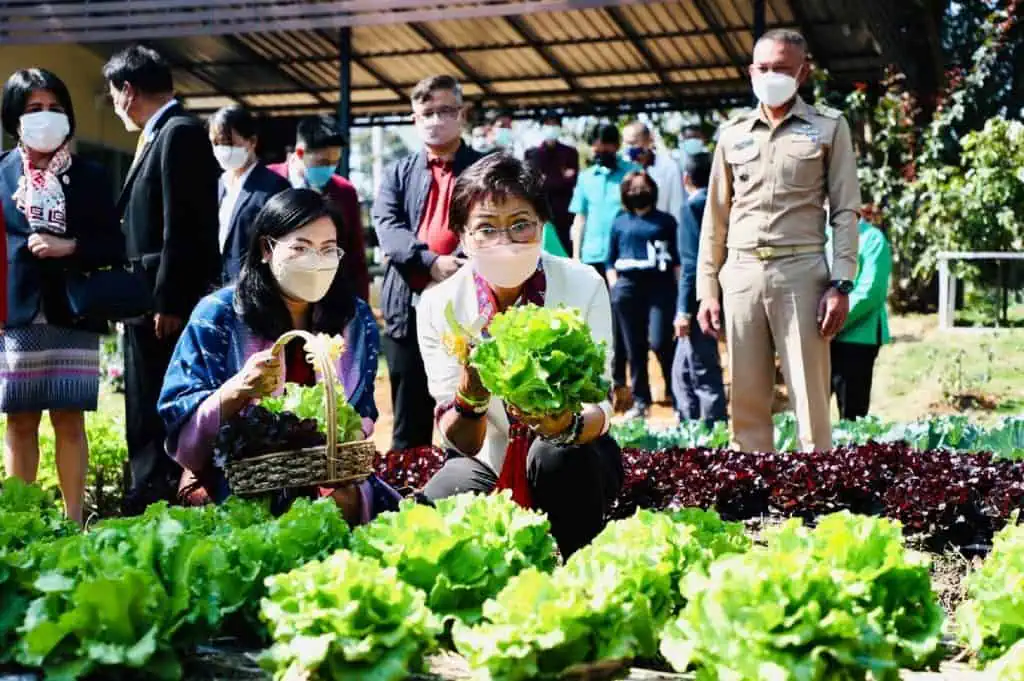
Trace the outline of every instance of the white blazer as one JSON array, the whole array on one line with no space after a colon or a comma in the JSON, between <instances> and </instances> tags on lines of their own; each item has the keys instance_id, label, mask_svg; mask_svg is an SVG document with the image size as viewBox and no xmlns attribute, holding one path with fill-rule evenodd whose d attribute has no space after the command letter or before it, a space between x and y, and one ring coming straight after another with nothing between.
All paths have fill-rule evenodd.
<instances>
[{"instance_id":1,"label":"white blazer","mask_svg":"<svg viewBox=\"0 0 1024 681\"><path fill-rule=\"evenodd\" d=\"M480 317L471 262L444 282L430 288L423 293L417 307L418 340L426 371L430 393L439 404L452 400L458 389L461 372L460 362L445 350L441 342L442 335L450 329L444 315L448 301L452 302L456 318L466 325ZM593 268L575 261L543 253L542 260L546 281L545 307L569 307L579 309L590 328L595 341L606 343L605 379L611 380L611 358L613 341L612 318L608 291L605 282ZM502 401L493 397L486 416L487 428L482 448L477 457L500 475L508 443L509 422ZM612 405L606 401L600 404L610 424ZM446 447L456 449L441 433Z\"/></svg>"}]
</instances>

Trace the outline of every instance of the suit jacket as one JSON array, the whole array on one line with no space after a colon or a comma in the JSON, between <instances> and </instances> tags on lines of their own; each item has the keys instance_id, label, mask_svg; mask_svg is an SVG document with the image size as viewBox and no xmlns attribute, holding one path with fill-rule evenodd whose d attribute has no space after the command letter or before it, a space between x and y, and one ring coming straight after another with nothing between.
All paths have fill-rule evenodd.
<instances>
[{"instance_id":1,"label":"suit jacket","mask_svg":"<svg viewBox=\"0 0 1024 681\"><path fill-rule=\"evenodd\" d=\"M66 272L73 268L87 270L120 263L124 260L124 240L119 228L109 179L101 167L75 155L67 172L61 179L66 201L67 230L65 236L77 240L76 252L71 256L59 259L37 258L29 251L27 243L32 233L27 220L12 197L23 174L22 156L17 149L0 155L0 199L6 231L6 242L8 274L6 279L7 327L29 326L42 309L49 324L103 333L108 329L104 322L76 320L72 318L66 292Z\"/></svg>"},{"instance_id":2,"label":"suit jacket","mask_svg":"<svg viewBox=\"0 0 1024 681\"><path fill-rule=\"evenodd\" d=\"M322 194L338 215L342 222L338 234L339 247L345 251L339 270L347 280L350 290L357 296L368 302L370 280L366 254L361 212L358 194L353 184L345 178L335 174L323 189ZM288 163L268 165L270 170L284 178L288 178Z\"/></svg>"},{"instance_id":3,"label":"suit jacket","mask_svg":"<svg viewBox=\"0 0 1024 681\"><path fill-rule=\"evenodd\" d=\"M373 206L372 217L378 240L387 260L383 284L381 303L385 320L385 334L400 340L408 335L413 292L408 282L411 276L429 275L430 269L438 255L430 251L426 243L418 239L417 234L430 189L431 177L426 150L422 150L397 161L387 168ZM456 176L485 155L462 143L453 160L453 170Z\"/></svg>"},{"instance_id":4,"label":"suit jacket","mask_svg":"<svg viewBox=\"0 0 1024 681\"><path fill-rule=\"evenodd\" d=\"M244 182L232 211L228 233L222 253L221 278L225 285L237 280L250 244L252 225L256 217L270 198L290 187L288 181L261 163L257 163ZM222 175L218 187L218 204L223 203L226 197L227 189Z\"/></svg>"},{"instance_id":5,"label":"suit jacket","mask_svg":"<svg viewBox=\"0 0 1024 681\"><path fill-rule=\"evenodd\" d=\"M679 253L680 270L678 300L678 312L695 315L698 309L696 291L697 258L699 246L702 220L707 197L707 189L701 189L687 196L682 212L682 218L679 223L677 241Z\"/></svg>"},{"instance_id":6,"label":"suit jacket","mask_svg":"<svg viewBox=\"0 0 1024 681\"><path fill-rule=\"evenodd\" d=\"M220 277L220 255L218 239L218 182L221 171L216 161L203 123L176 104L161 114L153 129L153 138L141 150L132 166L118 202L129 259L145 272L153 289L155 312L187 318L195 304L216 285Z\"/></svg>"}]
</instances>

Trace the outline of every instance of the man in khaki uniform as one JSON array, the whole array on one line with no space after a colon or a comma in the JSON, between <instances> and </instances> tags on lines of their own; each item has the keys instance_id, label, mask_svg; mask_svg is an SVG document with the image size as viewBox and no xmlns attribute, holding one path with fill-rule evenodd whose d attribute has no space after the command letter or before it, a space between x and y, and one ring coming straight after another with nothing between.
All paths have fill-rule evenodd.
<instances>
[{"instance_id":1,"label":"man in khaki uniform","mask_svg":"<svg viewBox=\"0 0 1024 681\"><path fill-rule=\"evenodd\" d=\"M714 156L698 255L697 296L699 300L698 322L704 331L716 337L724 330L728 349L732 445L744 451L769 451L773 449L772 405L775 351L779 354L804 450L831 448L829 342L844 324L857 267L859 188L849 126L838 111L808 105L796 92L810 72L805 42L800 34L786 29L768 32L756 43L750 74L759 107L723 125ZM834 258L831 273L825 255L825 200L831 205L829 219L834 235Z\"/></svg>"}]
</instances>

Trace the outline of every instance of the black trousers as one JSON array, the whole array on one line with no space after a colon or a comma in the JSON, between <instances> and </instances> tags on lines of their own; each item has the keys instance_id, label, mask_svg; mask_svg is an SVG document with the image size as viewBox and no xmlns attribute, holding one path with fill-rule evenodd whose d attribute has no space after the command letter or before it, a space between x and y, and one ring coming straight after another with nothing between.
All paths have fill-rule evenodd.
<instances>
[{"instance_id":1,"label":"black trousers","mask_svg":"<svg viewBox=\"0 0 1024 681\"><path fill-rule=\"evenodd\" d=\"M130 488L125 498L123 512L127 515L141 514L149 504L162 500L175 500L182 469L166 453L164 424L157 411L157 403L177 338L160 340L155 337L152 319L147 318L146 322L125 324L125 401L126 435L131 475Z\"/></svg>"},{"instance_id":2,"label":"black trousers","mask_svg":"<svg viewBox=\"0 0 1024 681\"><path fill-rule=\"evenodd\" d=\"M435 403L429 392L426 373L417 338L415 312L411 312L407 335L399 340L383 334L381 341L382 350L388 365L393 414L392 450L400 450L431 445L433 435Z\"/></svg>"},{"instance_id":3,"label":"black trousers","mask_svg":"<svg viewBox=\"0 0 1024 681\"><path fill-rule=\"evenodd\" d=\"M634 401L637 406L649 408L652 403L648 366L648 352L653 349L661 369L667 393L675 403L672 389L672 368L675 345L673 334L673 322L676 305L674 281L660 281L658 277L639 276L634 280L621 275L611 293L612 308L622 334L630 371L631 385Z\"/></svg>"},{"instance_id":4,"label":"black trousers","mask_svg":"<svg viewBox=\"0 0 1024 681\"><path fill-rule=\"evenodd\" d=\"M831 360L831 388L837 399L841 419L853 420L868 415L872 385L874 365L879 352L879 346L833 341L830 346Z\"/></svg>"},{"instance_id":5,"label":"black trousers","mask_svg":"<svg viewBox=\"0 0 1024 681\"><path fill-rule=\"evenodd\" d=\"M537 439L531 446L528 458L528 478L535 507L548 515L552 533L564 558L588 544L604 527L606 512L619 492L623 482L623 465L619 445L609 436L604 436L586 446L559 447ZM428 499L434 500L466 492L489 493L496 487L498 475L491 467L479 459L450 452L448 460L427 484L423 492Z\"/></svg>"}]
</instances>

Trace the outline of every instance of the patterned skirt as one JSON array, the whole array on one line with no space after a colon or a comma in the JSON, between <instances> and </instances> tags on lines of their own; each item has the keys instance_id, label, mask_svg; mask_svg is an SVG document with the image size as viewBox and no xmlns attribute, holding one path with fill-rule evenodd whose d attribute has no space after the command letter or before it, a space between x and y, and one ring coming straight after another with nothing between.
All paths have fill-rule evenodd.
<instances>
[{"instance_id":1,"label":"patterned skirt","mask_svg":"<svg viewBox=\"0 0 1024 681\"><path fill-rule=\"evenodd\" d=\"M0 337L0 412L9 413L55 410L96 411L100 373L99 334L44 324L33 325L5 330Z\"/></svg>"}]
</instances>

